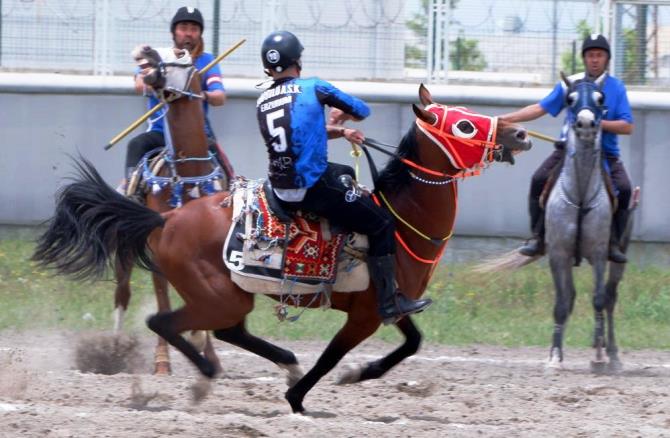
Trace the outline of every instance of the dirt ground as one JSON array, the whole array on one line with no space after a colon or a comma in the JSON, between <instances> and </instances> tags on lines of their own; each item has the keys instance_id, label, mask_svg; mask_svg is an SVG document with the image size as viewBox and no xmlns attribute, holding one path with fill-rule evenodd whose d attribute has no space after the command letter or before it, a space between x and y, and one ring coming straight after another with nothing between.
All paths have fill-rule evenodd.
<instances>
[{"instance_id":1,"label":"dirt ground","mask_svg":"<svg viewBox=\"0 0 670 438\"><path fill-rule=\"evenodd\" d=\"M382 379L349 386L337 386L334 381L347 363L364 363L395 347L389 344L370 342L360 347L309 393L305 401L308 415L293 415L283 397L285 386L284 373L269 362L217 341L216 347L226 373L212 384L211 393L199 403L193 402L191 387L196 382L195 369L173 350L173 376L153 377L149 372L155 339L148 336L139 340L139 359L132 360L139 371L112 375L81 373L81 349L77 357L78 335L63 333L0 333L0 338L0 437L173 437L350 436L447 436L484 437L536 436L670 437L670 352L649 351L621 352L624 370L616 375L595 376L589 372L590 350L568 349L564 370L548 374L543 367L548 348L513 349L484 346L461 348L426 344L417 356L398 366ZM325 342L279 342L296 353L304 368L313 365Z\"/></svg>"}]
</instances>

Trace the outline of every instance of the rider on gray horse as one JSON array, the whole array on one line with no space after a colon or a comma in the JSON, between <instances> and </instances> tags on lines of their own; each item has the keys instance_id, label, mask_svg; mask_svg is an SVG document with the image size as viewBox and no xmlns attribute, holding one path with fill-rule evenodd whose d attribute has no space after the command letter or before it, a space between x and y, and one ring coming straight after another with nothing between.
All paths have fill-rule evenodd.
<instances>
[{"instance_id":1,"label":"rider on gray horse","mask_svg":"<svg viewBox=\"0 0 670 438\"><path fill-rule=\"evenodd\" d=\"M610 171L612 182L617 192L618 206L613 218L609 250L609 260L618 263L625 263L627 259L621 248L620 243L628 218L628 209L631 193L631 184L621 159L617 135L630 135L633 130L633 119L625 87L622 81L608 74L606 70L611 56L609 43L603 35L593 34L585 39L582 46L582 55L586 71L570 77L571 82L586 77L594 80L602 75L606 75L602 88L605 98L606 113L602 121L602 150ZM530 257L544 254L544 213L540 204L540 197L552 171L560 162L564 154L564 142L556 143L556 149L533 174L529 196L529 206L533 238L520 248L520 253ZM524 122L534 120L548 113L556 118L565 106L565 86L561 80L554 88L551 93L538 103L530 105L514 112L500 116L501 119L513 122Z\"/></svg>"}]
</instances>

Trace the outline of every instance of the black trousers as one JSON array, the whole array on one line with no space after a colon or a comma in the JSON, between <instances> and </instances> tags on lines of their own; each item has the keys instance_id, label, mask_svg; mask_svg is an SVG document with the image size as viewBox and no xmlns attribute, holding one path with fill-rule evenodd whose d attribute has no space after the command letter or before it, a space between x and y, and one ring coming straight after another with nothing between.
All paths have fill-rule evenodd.
<instances>
[{"instance_id":1,"label":"black trousers","mask_svg":"<svg viewBox=\"0 0 670 438\"><path fill-rule=\"evenodd\" d=\"M618 204L619 208L627 209L630 201L631 193L631 183L626 171L622 160L618 157L611 157L607 156L607 161L610 167L612 183L617 191ZM539 200L543 189L552 171L560 162L565 152L563 149L557 148L540 166L532 176L529 196L530 200Z\"/></svg>"},{"instance_id":2,"label":"black trousers","mask_svg":"<svg viewBox=\"0 0 670 438\"><path fill-rule=\"evenodd\" d=\"M368 235L369 239L369 256L377 257L395 253L394 220L391 214L384 209L376 205L370 197L358 197L352 202L347 202L344 195L348 190L339 180L339 176L345 173L353 174L353 170L348 166L330 163L328 168L315 185L308 189L305 198L299 202L287 202L279 200L284 208L296 210L300 209L311 212L326 218L334 225L352 231Z\"/></svg>"},{"instance_id":3,"label":"black trousers","mask_svg":"<svg viewBox=\"0 0 670 438\"><path fill-rule=\"evenodd\" d=\"M129 169L135 168L144 155L153 149L165 146L164 136L161 132L150 131L139 134L129 141L127 149L125 166L126 170ZM223 163L216 146L216 139L208 137L208 149L218 158L220 163Z\"/></svg>"}]
</instances>

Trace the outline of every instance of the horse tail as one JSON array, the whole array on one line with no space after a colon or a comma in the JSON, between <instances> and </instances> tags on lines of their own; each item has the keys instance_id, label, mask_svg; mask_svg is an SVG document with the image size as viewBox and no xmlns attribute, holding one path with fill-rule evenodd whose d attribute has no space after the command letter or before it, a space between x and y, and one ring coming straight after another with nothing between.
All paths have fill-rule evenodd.
<instances>
[{"instance_id":1,"label":"horse tail","mask_svg":"<svg viewBox=\"0 0 670 438\"><path fill-rule=\"evenodd\" d=\"M477 264L473 267L473 271L480 273L490 273L515 270L539 260L542 256L540 255L530 257L520 254L517 249L516 249L494 257L486 259L482 262Z\"/></svg>"},{"instance_id":2,"label":"horse tail","mask_svg":"<svg viewBox=\"0 0 670 438\"><path fill-rule=\"evenodd\" d=\"M55 269L58 273L70 275L76 279L95 279L103 277L107 269L112 267L116 257L122 262L130 263L134 261L140 266L149 270L157 270L147 246L147 239L151 232L165 223L165 219L158 213L125 197L106 184L92 164L82 157L75 161L76 173L71 182L57 192L55 214L46 222L47 230L38 238L36 248L32 258L41 266Z\"/></svg>"}]
</instances>

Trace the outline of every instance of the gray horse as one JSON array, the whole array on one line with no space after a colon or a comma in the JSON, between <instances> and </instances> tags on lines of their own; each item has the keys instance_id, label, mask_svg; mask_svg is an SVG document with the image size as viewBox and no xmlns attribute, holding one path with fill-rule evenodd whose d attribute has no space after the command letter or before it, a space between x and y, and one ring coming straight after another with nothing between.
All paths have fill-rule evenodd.
<instances>
[{"instance_id":1,"label":"gray horse","mask_svg":"<svg viewBox=\"0 0 670 438\"><path fill-rule=\"evenodd\" d=\"M572 273L573 264L578 264L582 255L592 265L594 277L593 306L595 311L594 347L597 355L592 363L592 368L601 368L604 364L602 350L604 346L604 310L607 306L609 327L612 325L614 303L609 304L604 282L607 260L612 208L602 171L601 132L600 122L604 113L604 97L599 89L604 76L593 82L584 80L573 83L563 76L567 89L568 127L565 160L558 179L546 203L546 233L549 261L556 290L554 312L555 324L549 366L556 367L563 361L562 343L565 324L574 304L575 290ZM612 367L620 367L613 328L608 333L607 352Z\"/></svg>"},{"instance_id":2,"label":"gray horse","mask_svg":"<svg viewBox=\"0 0 670 438\"><path fill-rule=\"evenodd\" d=\"M547 251L555 288L554 320L555 324L548 368L560 368L563 360L563 334L567 320L573 308L576 294L572 272L573 266L579 265L583 256L592 265L594 281L593 304L595 315L594 343L595 357L590 367L595 373L606 370L617 371L621 368L614 332L613 313L617 297L617 287L623 276L625 264L611 263L607 283L605 285L610 228L613 210L603 170L603 161L601 147L601 120L604 113L604 96L600 90L604 75L594 81L585 79L573 82L561 75L567 88L566 97L568 116L565 158L557 180L546 201L545 214ZM518 268L539 259L541 255L531 258L519 254L515 251L482 264L476 269L482 272L498 271ZM629 242L632 220L628 221L621 246L625 252ZM607 311L607 340L605 343L605 330L604 311ZM639 189L635 189L633 209L639 195ZM603 348L609 358L609 363L604 360Z\"/></svg>"}]
</instances>

